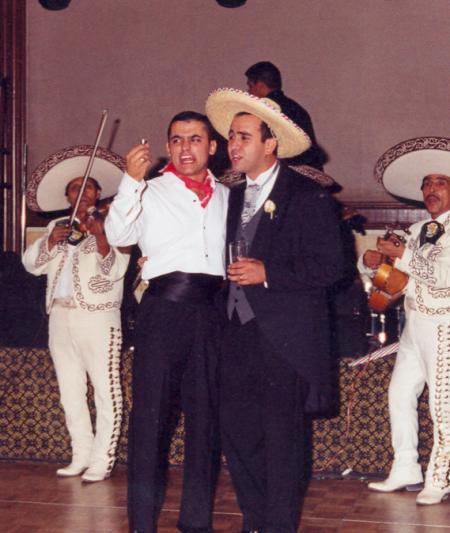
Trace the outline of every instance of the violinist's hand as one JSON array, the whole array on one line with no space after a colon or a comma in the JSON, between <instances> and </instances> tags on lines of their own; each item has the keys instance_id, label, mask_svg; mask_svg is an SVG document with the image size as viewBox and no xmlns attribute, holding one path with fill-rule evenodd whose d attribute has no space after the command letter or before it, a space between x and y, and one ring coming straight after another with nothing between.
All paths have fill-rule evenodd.
<instances>
[{"instance_id":1,"label":"violinist's hand","mask_svg":"<svg viewBox=\"0 0 450 533\"><path fill-rule=\"evenodd\" d=\"M364 253L363 257L363 261L364 265L373 270L375 270L379 267L383 260L383 255L379 252L375 250L368 250Z\"/></svg>"},{"instance_id":2,"label":"violinist's hand","mask_svg":"<svg viewBox=\"0 0 450 533\"><path fill-rule=\"evenodd\" d=\"M104 229L104 220L103 216L95 214L91 214L86 218L84 223L88 232L94 236L96 240L97 250L103 258L108 254L110 250L110 246L107 240L106 235Z\"/></svg>"},{"instance_id":3,"label":"violinist's hand","mask_svg":"<svg viewBox=\"0 0 450 533\"><path fill-rule=\"evenodd\" d=\"M137 181L142 181L144 178L152 162L149 144L146 141L145 144L140 144L133 147L128 153L126 157L127 167L127 173L133 178Z\"/></svg>"},{"instance_id":4,"label":"violinist's hand","mask_svg":"<svg viewBox=\"0 0 450 533\"><path fill-rule=\"evenodd\" d=\"M92 214L86 218L85 223L86 228L89 233L95 236L105 235L104 226L104 220L102 216L99 216Z\"/></svg>"},{"instance_id":5,"label":"violinist's hand","mask_svg":"<svg viewBox=\"0 0 450 533\"><path fill-rule=\"evenodd\" d=\"M386 240L381 238L377 239L377 249L381 254L389 256L391 258L402 258L405 248L404 243L398 239L392 237Z\"/></svg>"},{"instance_id":6,"label":"violinist's hand","mask_svg":"<svg viewBox=\"0 0 450 533\"><path fill-rule=\"evenodd\" d=\"M63 225L55 225L53 229L48 238L48 247L49 251L59 242L65 241L69 237L71 230L69 224Z\"/></svg>"}]
</instances>

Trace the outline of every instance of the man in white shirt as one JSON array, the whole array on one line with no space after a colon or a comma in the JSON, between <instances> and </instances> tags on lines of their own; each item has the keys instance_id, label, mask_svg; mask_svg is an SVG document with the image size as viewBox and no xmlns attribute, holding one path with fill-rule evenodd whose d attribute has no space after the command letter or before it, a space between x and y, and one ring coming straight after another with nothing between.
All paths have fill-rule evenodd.
<instances>
[{"instance_id":1,"label":"man in white shirt","mask_svg":"<svg viewBox=\"0 0 450 533\"><path fill-rule=\"evenodd\" d=\"M65 477L82 475L83 482L102 481L110 476L115 460L122 419L122 399L119 370L122 340L120 313L124 278L130 256L109 245L104 233L102 216L91 216L98 200L112 195L117 189L123 166L122 158L100 147L92 165L92 178L88 178L83 191L79 197L83 182L83 174L93 147L82 145L63 150L47 158L33 173L27 191L27 198L30 208L41 211L62 210L70 206L72 213L79 200L76 218L85 228L85 236L78 242L68 242L69 236L73 237L68 218L52 220L45 234L26 249L23 258L24 267L34 275L47 275L46 307L49 314L49 348L54 365L72 447L72 460L69 466L56 470L58 476ZM87 374L93 386L96 411L95 435L93 431L87 400Z\"/></svg>"},{"instance_id":2,"label":"man in white shirt","mask_svg":"<svg viewBox=\"0 0 450 533\"><path fill-rule=\"evenodd\" d=\"M137 319L133 373L133 407L131 415L129 437L129 519L131 531L151 533L156 531L159 511L163 500L165 464L172 430L171 407L174 398L181 392L181 405L185 419L185 454L183 492L178 528L184 532L208 533L212 531L212 508L218 450L215 427L216 393L216 370L220 339L219 318L213 302L225 276L225 227L228 202L228 188L216 182L208 167L208 159L217 150L209 121L204 115L188 111L176 115L169 124L167 146L170 162L161 175L147 182L143 179L150 165L149 144L136 145L127 155L127 169L110 209L106 224L108 240L115 245L138 244L144 256L148 257L143 266L142 277L150 282L141 302Z\"/></svg>"},{"instance_id":3,"label":"man in white shirt","mask_svg":"<svg viewBox=\"0 0 450 533\"><path fill-rule=\"evenodd\" d=\"M384 481L369 483L369 489L381 492L390 492L421 483L424 479L418 459L418 400L426 383L429 391L429 407L434 426L434 443L425 477L425 486L416 499L418 504L427 505L440 503L450 491L450 403L449 399L450 379L450 138L423 137L403 142L388 150L379 160L376 166L376 177L392 195L423 202L430 216L427 220L413 224L405 244L395 239L378 239L377 250L367 250L358 264L362 272L372 274L387 256L395 260L394 267L409 275L405 296L406 321L389 388L389 408L394 459L388 478Z\"/></svg>"},{"instance_id":4,"label":"man in white shirt","mask_svg":"<svg viewBox=\"0 0 450 533\"><path fill-rule=\"evenodd\" d=\"M206 106L207 114L217 131L228 138L228 151L234 170L245 174L245 182L232 188L230 193L227 233L227 242L245 239L248 244L248 256L239 257L228 266L229 290L224 304L228 317L224 333L220 378L220 417L223 447L243 515L243 532L292 533L297 532L305 474L304 459L305 427L303 423L305 412L326 409L331 395L331 360L329 347L330 331L327 289L340 278L343 267L343 254L336 210L333 199L322 187L286 166L281 159L299 154L310 147L310 140L303 130L282 113L276 102L231 89L219 89L209 96Z\"/></svg>"}]
</instances>

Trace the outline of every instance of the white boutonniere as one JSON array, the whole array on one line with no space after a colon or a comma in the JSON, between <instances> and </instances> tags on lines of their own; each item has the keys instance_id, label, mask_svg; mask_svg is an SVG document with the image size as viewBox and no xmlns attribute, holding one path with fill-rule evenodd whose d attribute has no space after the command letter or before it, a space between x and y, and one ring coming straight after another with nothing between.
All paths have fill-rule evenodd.
<instances>
[{"instance_id":1,"label":"white boutonniere","mask_svg":"<svg viewBox=\"0 0 450 533\"><path fill-rule=\"evenodd\" d=\"M272 220L274 216L274 213L276 209L276 204L272 201L269 198L264 204L264 212L268 213L270 215L270 219Z\"/></svg>"}]
</instances>

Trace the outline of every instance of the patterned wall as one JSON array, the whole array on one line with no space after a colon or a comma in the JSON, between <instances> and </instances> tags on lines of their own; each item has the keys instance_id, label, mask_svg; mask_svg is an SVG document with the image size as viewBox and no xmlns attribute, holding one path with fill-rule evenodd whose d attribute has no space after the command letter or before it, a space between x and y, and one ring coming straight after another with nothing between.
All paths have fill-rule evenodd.
<instances>
[{"instance_id":1,"label":"patterned wall","mask_svg":"<svg viewBox=\"0 0 450 533\"><path fill-rule=\"evenodd\" d=\"M0 460L32 460L52 462L68 462L70 458L69 440L59 399L57 384L50 356L46 349L2 348L0 352ZM312 453L314 470L339 472L349 467L358 472L373 473L388 471L392 458L387 408L387 387L394 360L392 356L372 363L355 381L361 367L353 369L346 366L351 359L341 359L339 365L339 393L340 399L339 414L333 418L317 420L312 423ZM127 452L127 417L130 406L131 370L132 352L127 351L123 354L122 375L124 395L124 416L118 454L119 462L125 463ZM428 413L426 391L420 401L420 456L422 464L426 464L431 446L432 426ZM170 464L181 464L183 460L183 429L181 421L173 437L170 453ZM348 424L347 405L353 397L348 439L346 433ZM90 389L89 398L93 417L96 417Z\"/></svg>"}]
</instances>

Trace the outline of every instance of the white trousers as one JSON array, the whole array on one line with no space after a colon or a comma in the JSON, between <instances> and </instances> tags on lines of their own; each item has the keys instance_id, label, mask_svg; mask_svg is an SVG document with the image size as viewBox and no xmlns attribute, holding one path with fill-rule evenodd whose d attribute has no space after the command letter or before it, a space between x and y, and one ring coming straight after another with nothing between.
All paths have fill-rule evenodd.
<instances>
[{"instance_id":1,"label":"white trousers","mask_svg":"<svg viewBox=\"0 0 450 533\"><path fill-rule=\"evenodd\" d=\"M116 449L120 431L122 412L122 399L119 370L122 339L120 317L120 311L97 312L93 313L76 308L69 308L54 304L50 314L49 327L49 346L56 372L62 404L65 414L67 427L71 438L73 460L78 461L88 466L95 466L109 473L114 465ZM87 401L87 374L93 384L96 413L95 436L93 431Z\"/></svg>"},{"instance_id":2,"label":"white trousers","mask_svg":"<svg viewBox=\"0 0 450 533\"><path fill-rule=\"evenodd\" d=\"M433 446L425 478L425 485L443 489L450 485L449 477L450 467L450 318L435 317L431 318L424 317L416 311L408 310L405 328L402 334L398 353L389 388L389 406L393 447L395 456L391 472L401 476L421 476L420 466L418 462L418 399L427 383L429 391L429 408L434 427L433 432Z\"/></svg>"}]
</instances>

